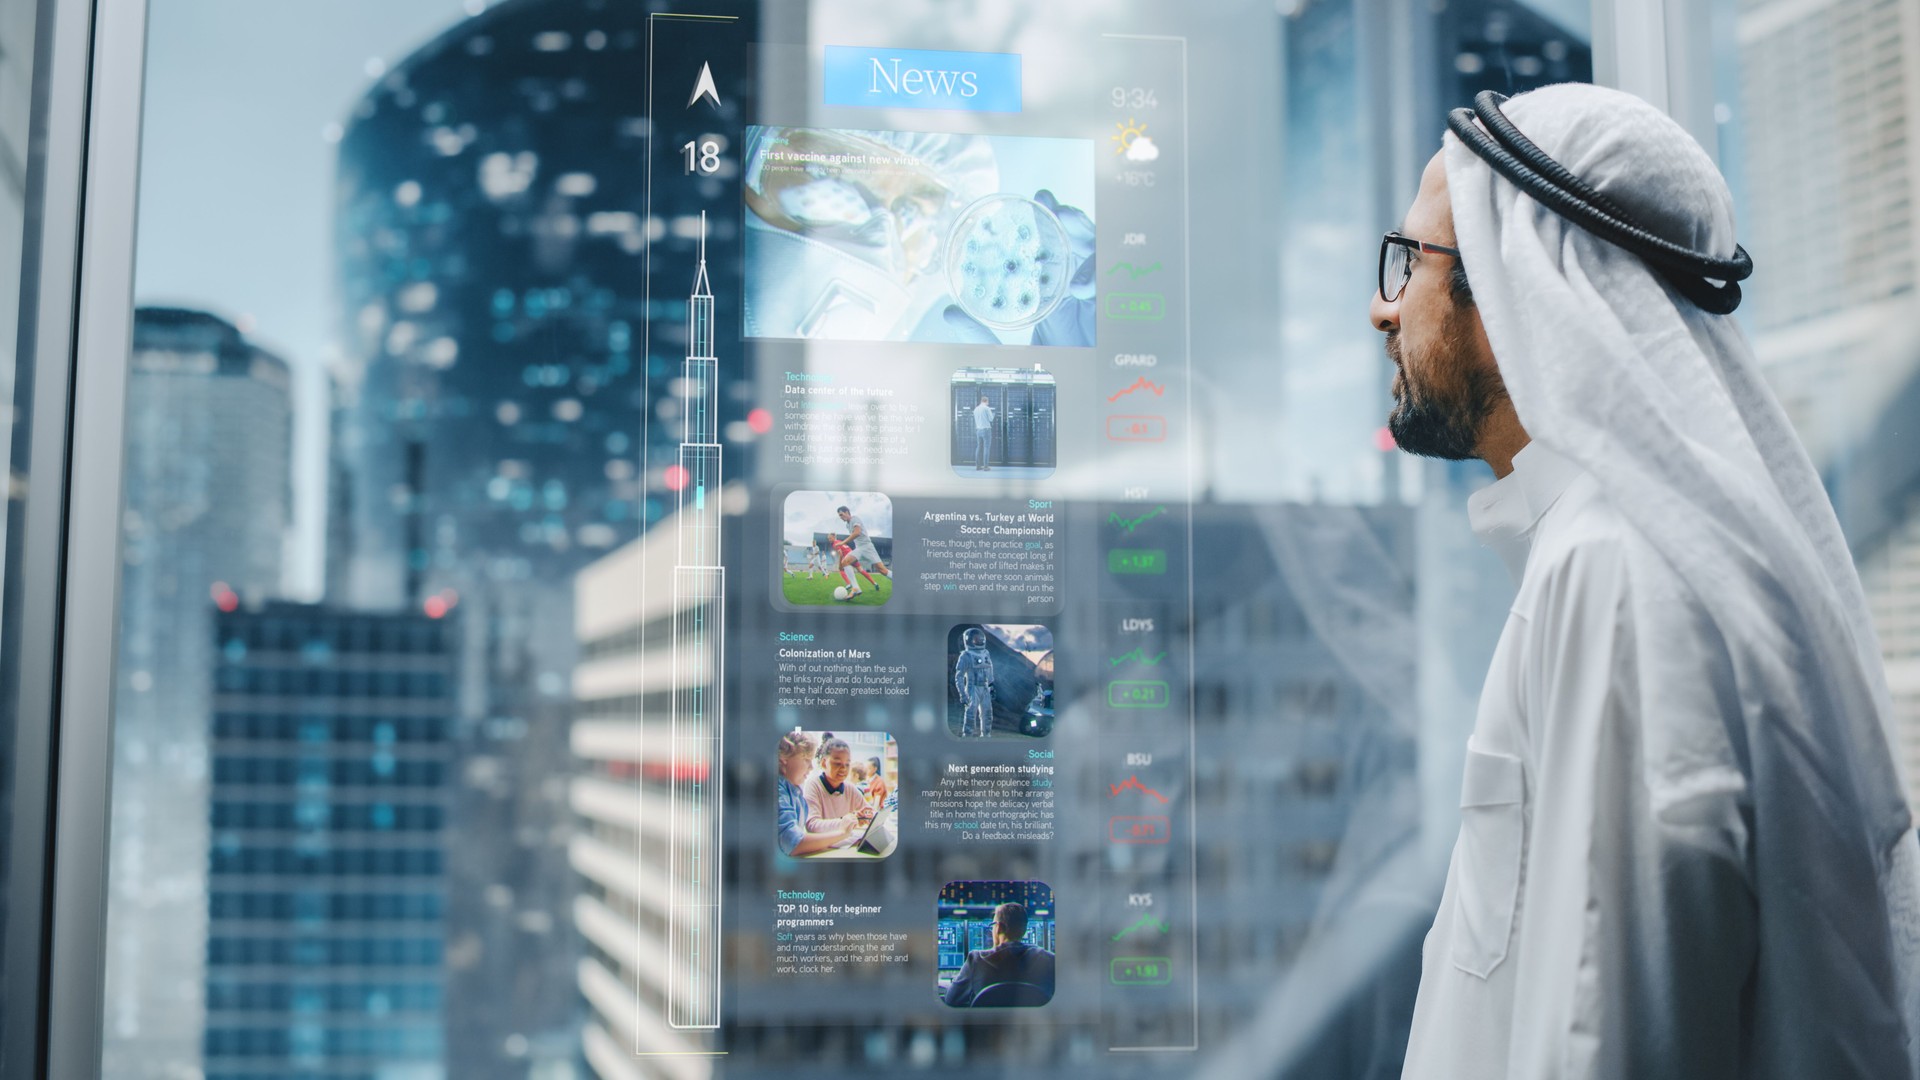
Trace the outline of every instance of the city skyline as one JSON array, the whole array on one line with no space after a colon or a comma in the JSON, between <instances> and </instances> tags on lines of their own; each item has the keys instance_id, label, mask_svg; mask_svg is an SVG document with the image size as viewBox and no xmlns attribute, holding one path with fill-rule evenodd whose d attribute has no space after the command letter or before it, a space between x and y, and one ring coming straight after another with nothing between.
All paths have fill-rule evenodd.
<instances>
[{"instance_id":1,"label":"city skyline","mask_svg":"<svg viewBox=\"0 0 1920 1080\"><path fill-rule=\"evenodd\" d=\"M286 358L295 374L294 528L284 582L289 598L318 599L324 575L327 369L345 359L334 327L332 225L335 144L357 100L392 66L443 30L487 8L483 0L341 0L323 5L248 5L170 0L154 4L149 23L135 290L136 304L184 306L226 318L257 344ZM262 41L299 41L296 49L261 49ZM250 227L208 229L207 221L237 221ZM243 139L252 152L233 154L234 139Z\"/></svg>"}]
</instances>

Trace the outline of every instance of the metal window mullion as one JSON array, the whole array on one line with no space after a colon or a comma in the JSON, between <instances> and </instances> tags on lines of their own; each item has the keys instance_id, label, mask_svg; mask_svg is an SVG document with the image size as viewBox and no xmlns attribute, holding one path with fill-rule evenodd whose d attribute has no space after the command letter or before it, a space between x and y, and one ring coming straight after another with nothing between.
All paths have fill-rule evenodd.
<instances>
[{"instance_id":1,"label":"metal window mullion","mask_svg":"<svg viewBox=\"0 0 1920 1080\"><path fill-rule=\"evenodd\" d=\"M49 976L48 921L53 825L53 763L61 564L66 506L65 485L78 256L88 56L92 14L90 0L42 0L35 17L25 227L21 252L15 384L26 428L24 460L8 463L26 478L19 514L6 527L17 530L18 561L4 586L11 622L2 643L15 674L13 709L12 775L4 954L5 998L0 1064L8 1078L46 1075L47 980Z\"/></svg>"},{"instance_id":2,"label":"metal window mullion","mask_svg":"<svg viewBox=\"0 0 1920 1080\"><path fill-rule=\"evenodd\" d=\"M112 750L112 703L116 658L125 400L132 317L135 222L147 0L61 0L60 18L88 23L83 165L80 171L80 243L72 297L72 392L63 544L61 548L51 887L47 967L46 1076L95 1077L100 1069Z\"/></svg>"},{"instance_id":3,"label":"metal window mullion","mask_svg":"<svg viewBox=\"0 0 1920 1080\"><path fill-rule=\"evenodd\" d=\"M1595 83L1631 92L1672 116L1718 161L1718 133L1714 113L1714 98L1711 6L1701 0L1593 0L1591 17Z\"/></svg>"}]
</instances>

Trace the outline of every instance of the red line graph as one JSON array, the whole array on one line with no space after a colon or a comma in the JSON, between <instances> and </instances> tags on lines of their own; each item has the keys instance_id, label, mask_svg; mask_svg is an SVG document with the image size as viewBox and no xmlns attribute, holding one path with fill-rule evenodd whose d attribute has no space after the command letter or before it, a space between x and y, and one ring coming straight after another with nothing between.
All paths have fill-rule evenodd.
<instances>
[{"instance_id":1,"label":"red line graph","mask_svg":"<svg viewBox=\"0 0 1920 1080\"><path fill-rule=\"evenodd\" d=\"M1127 780L1117 785L1109 784L1110 792L1110 797L1116 797L1123 792L1129 790L1136 790L1157 800L1163 804L1169 803L1169 799L1154 789L1150 788L1138 781L1137 776L1130 775Z\"/></svg>"},{"instance_id":2,"label":"red line graph","mask_svg":"<svg viewBox=\"0 0 1920 1080\"><path fill-rule=\"evenodd\" d=\"M1147 380L1143 374L1133 384L1109 397L1109 403L1116 402L1121 398L1140 390L1150 390L1156 397L1164 396L1164 386Z\"/></svg>"}]
</instances>

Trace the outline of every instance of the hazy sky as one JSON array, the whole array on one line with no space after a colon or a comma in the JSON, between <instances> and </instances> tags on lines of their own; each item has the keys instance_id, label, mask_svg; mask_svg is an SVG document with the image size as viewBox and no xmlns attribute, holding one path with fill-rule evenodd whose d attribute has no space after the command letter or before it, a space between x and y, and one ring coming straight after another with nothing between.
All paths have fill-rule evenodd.
<instances>
[{"instance_id":1,"label":"hazy sky","mask_svg":"<svg viewBox=\"0 0 1920 1080\"><path fill-rule=\"evenodd\" d=\"M324 366L337 356L330 224L336 146L326 136L379 74L430 38L486 5L474 0L152 0L147 67L136 280L137 302L177 304L210 310L238 322L251 337L293 363L298 387L295 457L295 525L287 584L296 596L312 596L322 577L321 525L324 512Z\"/></svg>"}]
</instances>

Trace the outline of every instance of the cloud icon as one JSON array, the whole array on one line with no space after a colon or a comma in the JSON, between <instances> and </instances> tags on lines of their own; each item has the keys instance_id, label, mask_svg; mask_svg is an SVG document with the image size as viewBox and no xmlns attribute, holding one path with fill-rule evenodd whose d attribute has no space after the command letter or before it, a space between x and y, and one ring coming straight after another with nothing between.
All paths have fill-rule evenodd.
<instances>
[{"instance_id":1,"label":"cloud icon","mask_svg":"<svg viewBox=\"0 0 1920 1080\"><path fill-rule=\"evenodd\" d=\"M1130 141L1125 152L1125 156L1129 161L1140 162L1148 162L1155 161L1160 155L1160 151L1151 138L1143 134L1137 136Z\"/></svg>"}]
</instances>

